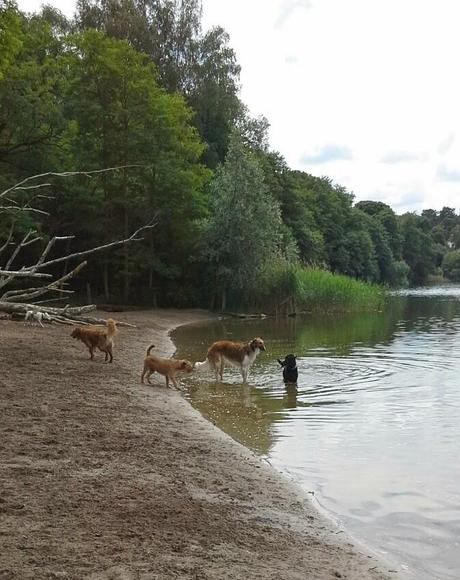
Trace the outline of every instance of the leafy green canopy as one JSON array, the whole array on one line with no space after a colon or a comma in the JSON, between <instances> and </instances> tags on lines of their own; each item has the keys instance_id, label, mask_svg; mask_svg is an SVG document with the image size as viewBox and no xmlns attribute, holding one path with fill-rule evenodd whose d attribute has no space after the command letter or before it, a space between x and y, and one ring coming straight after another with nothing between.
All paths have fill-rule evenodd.
<instances>
[{"instance_id":1,"label":"leafy green canopy","mask_svg":"<svg viewBox=\"0 0 460 580\"><path fill-rule=\"evenodd\" d=\"M245 148L236 132L232 137L225 163L217 171L211 186L212 195L211 202L211 214L207 229L207 256L213 266L214 274L218 287L223 291L240 291L252 282L263 265L275 256L280 242L281 220L279 206L266 187L261 169L254 154Z\"/></svg>"}]
</instances>

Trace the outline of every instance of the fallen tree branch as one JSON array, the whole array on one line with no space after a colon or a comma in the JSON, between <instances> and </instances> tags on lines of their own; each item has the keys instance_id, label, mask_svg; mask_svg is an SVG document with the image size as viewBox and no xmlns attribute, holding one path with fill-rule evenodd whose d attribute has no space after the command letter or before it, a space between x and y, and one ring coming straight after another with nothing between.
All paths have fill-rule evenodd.
<instances>
[{"instance_id":1,"label":"fallen tree branch","mask_svg":"<svg viewBox=\"0 0 460 580\"><path fill-rule=\"evenodd\" d=\"M58 242L74 239L74 235L55 236L48 240L39 257L32 264L11 270L14 261L18 262L23 249L43 239L44 238L31 228L21 239L13 244L15 223L13 218L8 234L0 247L0 255L11 246L11 250L0 265L0 290L18 279L52 279L49 283L45 282L40 286L4 291L0 296L0 310L10 314L23 315L29 310L45 312L58 321L66 320L72 323L76 321L89 324L105 323L104 319L95 319L83 320L82 315L95 309L94 305L75 307L54 308L49 306L37 306L53 300L60 300L74 291L63 288L67 281L76 276L85 265L85 260L68 273L55 280L52 274L41 272L46 268L74 259L78 259L130 243L143 240L142 233L157 226L157 213L150 222L138 228L126 238L109 242L86 250L70 253L49 259L50 254ZM133 164L88 171L47 172L27 177L0 193L0 211L13 210L19 212L36 212L48 215L42 210L31 206L36 198L47 198L36 191L52 185L50 177L66 178L76 176L91 177L109 172L144 166L139 164ZM59 298L53 298L36 302L31 301L51 291L60 294ZM27 192L18 197L14 194L19 192ZM31 190L33 195L27 195ZM64 271L68 270L65 264ZM132 326L126 323L121 325ZM71 249L68 245L67 252Z\"/></svg>"},{"instance_id":2,"label":"fallen tree branch","mask_svg":"<svg viewBox=\"0 0 460 580\"><path fill-rule=\"evenodd\" d=\"M68 305L62 308L44 307L37 308L36 305L28 303L20 303L0 301L0 310L11 314L15 313L24 314L29 310L45 312L51 316L56 315L68 315L69 317L74 316L80 316L93 311L97 309L96 305L88 305L76 307L69 307Z\"/></svg>"},{"instance_id":3,"label":"fallen tree branch","mask_svg":"<svg viewBox=\"0 0 460 580\"><path fill-rule=\"evenodd\" d=\"M0 256L5 249L6 249L10 242L13 236L14 230L14 221L12 221L9 233L8 234L7 238L3 245L0 248Z\"/></svg>"},{"instance_id":4,"label":"fallen tree branch","mask_svg":"<svg viewBox=\"0 0 460 580\"><path fill-rule=\"evenodd\" d=\"M32 273L28 271L23 270L17 271L4 270L0 270L0 276L18 277L37 278L52 278L52 274L42 273ZM1 283L0 286L1 288Z\"/></svg>"},{"instance_id":5,"label":"fallen tree branch","mask_svg":"<svg viewBox=\"0 0 460 580\"><path fill-rule=\"evenodd\" d=\"M70 272L60 278L45 286L38 288L24 290L22 294L17 291L13 291L7 292L0 297L0 300L7 301L12 297L15 301L22 300L29 300L35 298L52 291L64 293L73 293L73 291L59 288L57 287L59 286L71 278L75 276L88 264L85 260Z\"/></svg>"},{"instance_id":6,"label":"fallen tree branch","mask_svg":"<svg viewBox=\"0 0 460 580\"><path fill-rule=\"evenodd\" d=\"M63 261L85 256L111 248L126 244L127 243L137 241L141 241L144 239L136 237L143 231L154 228L157 224L156 219L157 215L155 215L153 219L147 224L137 229L132 235L127 238L108 243L91 249L66 255L46 262L40 262L40 260L34 265L23 268L23 271L28 272L34 272L37 270L59 263Z\"/></svg>"}]
</instances>

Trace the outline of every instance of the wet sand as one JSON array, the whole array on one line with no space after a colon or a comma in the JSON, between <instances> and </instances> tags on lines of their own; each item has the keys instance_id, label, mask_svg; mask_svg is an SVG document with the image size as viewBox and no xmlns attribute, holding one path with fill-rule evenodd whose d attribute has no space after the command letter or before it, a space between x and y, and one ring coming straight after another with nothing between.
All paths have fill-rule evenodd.
<instances>
[{"instance_id":1,"label":"wet sand","mask_svg":"<svg viewBox=\"0 0 460 580\"><path fill-rule=\"evenodd\" d=\"M136 329L120 328L112 365L103 363L102 352L91 363L83 344L70 339L71 327L52 326L29 328L15 322L0 320L0 403L1 407L0 440L0 579L78 578L131 580L144 579L231 579L316 580L342 578L357 580L397 578L388 566L358 545L314 508L306 493L211 424L189 405L180 392L165 388L163 378L152 379L154 386L139 384L145 347L154 342L159 354L170 356L175 350L168 333L178 325L206 319L211 315L202 311L160 311L116 313L115 318L139 325Z\"/></svg>"}]
</instances>

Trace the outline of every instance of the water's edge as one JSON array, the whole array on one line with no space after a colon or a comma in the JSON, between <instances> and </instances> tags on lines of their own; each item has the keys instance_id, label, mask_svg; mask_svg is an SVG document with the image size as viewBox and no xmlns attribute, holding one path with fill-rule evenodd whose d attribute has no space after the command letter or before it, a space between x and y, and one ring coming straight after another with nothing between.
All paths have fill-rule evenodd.
<instances>
[{"instance_id":1,"label":"water's edge","mask_svg":"<svg viewBox=\"0 0 460 580\"><path fill-rule=\"evenodd\" d=\"M401 580L413 580L414 576L401 568L400 563L385 553L381 552L375 547L369 544L365 540L354 535L322 504L314 492L308 490L296 479L294 475L274 465L266 458L256 453L247 446L238 441L210 420L194 406L182 391L181 396L193 414L206 422L215 436L238 448L242 448L253 457L268 467L276 476L283 486L294 489L301 499L305 501L318 519L316 526L325 525L332 526L335 530L329 530L332 541L346 544L353 547L359 552L370 558L374 559L376 564L390 573L392 579L401 578ZM203 320L193 322L180 323L168 330L167 335L172 345L171 356L178 354L178 347L174 339L175 332L180 328L186 327L190 328L197 327L203 324ZM217 319L211 316L207 322L210 324Z\"/></svg>"}]
</instances>

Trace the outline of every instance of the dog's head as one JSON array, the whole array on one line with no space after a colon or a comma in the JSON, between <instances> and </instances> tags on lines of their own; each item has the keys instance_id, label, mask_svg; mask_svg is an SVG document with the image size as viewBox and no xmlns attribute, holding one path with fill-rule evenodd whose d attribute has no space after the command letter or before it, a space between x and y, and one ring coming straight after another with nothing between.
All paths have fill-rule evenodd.
<instances>
[{"instance_id":1,"label":"dog's head","mask_svg":"<svg viewBox=\"0 0 460 580\"><path fill-rule=\"evenodd\" d=\"M287 354L284 361L286 367L289 368L295 368L296 366L296 356L292 354Z\"/></svg>"},{"instance_id":2,"label":"dog's head","mask_svg":"<svg viewBox=\"0 0 460 580\"><path fill-rule=\"evenodd\" d=\"M73 338L79 338L81 335L81 329L79 327L75 327L71 334L72 339Z\"/></svg>"},{"instance_id":3,"label":"dog's head","mask_svg":"<svg viewBox=\"0 0 460 580\"><path fill-rule=\"evenodd\" d=\"M250 346L251 350L256 351L254 350L259 349L259 351L264 351L266 350L264 342L261 338L255 338L250 342Z\"/></svg>"},{"instance_id":4,"label":"dog's head","mask_svg":"<svg viewBox=\"0 0 460 580\"><path fill-rule=\"evenodd\" d=\"M181 371L189 373L193 371L194 370L194 366L190 361L186 360L181 360L180 363L179 368Z\"/></svg>"}]
</instances>

